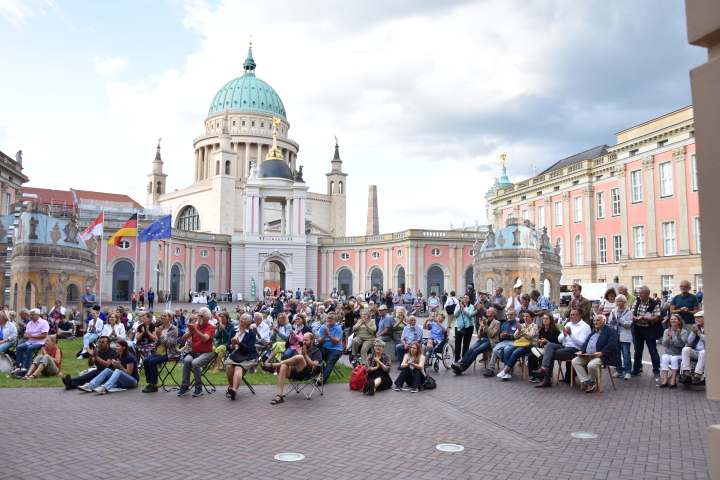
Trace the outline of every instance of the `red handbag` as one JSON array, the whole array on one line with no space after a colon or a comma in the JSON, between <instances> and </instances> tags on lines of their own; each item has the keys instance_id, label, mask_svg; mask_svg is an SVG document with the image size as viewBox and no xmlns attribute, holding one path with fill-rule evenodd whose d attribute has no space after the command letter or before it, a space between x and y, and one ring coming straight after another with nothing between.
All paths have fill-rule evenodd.
<instances>
[{"instance_id":1,"label":"red handbag","mask_svg":"<svg viewBox=\"0 0 720 480\"><path fill-rule=\"evenodd\" d=\"M358 365L352 372L350 378L349 385L351 390L363 391L364 386L367 379L367 373L366 369L364 365Z\"/></svg>"}]
</instances>

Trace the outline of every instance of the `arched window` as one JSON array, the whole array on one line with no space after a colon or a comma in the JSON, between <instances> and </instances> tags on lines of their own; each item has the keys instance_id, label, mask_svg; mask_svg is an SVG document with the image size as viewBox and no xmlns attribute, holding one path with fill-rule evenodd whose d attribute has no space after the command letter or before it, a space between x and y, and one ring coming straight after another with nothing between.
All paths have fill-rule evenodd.
<instances>
[{"instance_id":1,"label":"arched window","mask_svg":"<svg viewBox=\"0 0 720 480\"><path fill-rule=\"evenodd\" d=\"M182 211L179 217L178 224L178 229L190 231L195 231L200 229L200 222L199 215L195 207L191 206L186 206Z\"/></svg>"},{"instance_id":2,"label":"arched window","mask_svg":"<svg viewBox=\"0 0 720 480\"><path fill-rule=\"evenodd\" d=\"M67 286L66 293L66 302L76 302L78 299L78 287L74 284L70 284Z\"/></svg>"},{"instance_id":3,"label":"arched window","mask_svg":"<svg viewBox=\"0 0 720 480\"><path fill-rule=\"evenodd\" d=\"M341 194L343 193L343 184L341 180L338 184L338 193Z\"/></svg>"},{"instance_id":4,"label":"arched window","mask_svg":"<svg viewBox=\"0 0 720 480\"><path fill-rule=\"evenodd\" d=\"M584 259L583 240L581 235L577 235L575 239L575 255L576 265L584 265Z\"/></svg>"},{"instance_id":5,"label":"arched window","mask_svg":"<svg viewBox=\"0 0 720 480\"><path fill-rule=\"evenodd\" d=\"M230 162L229 160L225 162L225 173L226 175L230 175Z\"/></svg>"},{"instance_id":6,"label":"arched window","mask_svg":"<svg viewBox=\"0 0 720 480\"><path fill-rule=\"evenodd\" d=\"M218 160L216 163L216 173L214 174L219 175L220 173L220 163Z\"/></svg>"},{"instance_id":7,"label":"arched window","mask_svg":"<svg viewBox=\"0 0 720 480\"><path fill-rule=\"evenodd\" d=\"M560 263L563 264L565 263L564 254L564 248L563 241L562 237L558 237L556 240L556 245L559 246L559 251Z\"/></svg>"},{"instance_id":8,"label":"arched window","mask_svg":"<svg viewBox=\"0 0 720 480\"><path fill-rule=\"evenodd\" d=\"M330 192L328 193L334 193L335 189L335 187L334 182L331 182L330 185Z\"/></svg>"}]
</instances>

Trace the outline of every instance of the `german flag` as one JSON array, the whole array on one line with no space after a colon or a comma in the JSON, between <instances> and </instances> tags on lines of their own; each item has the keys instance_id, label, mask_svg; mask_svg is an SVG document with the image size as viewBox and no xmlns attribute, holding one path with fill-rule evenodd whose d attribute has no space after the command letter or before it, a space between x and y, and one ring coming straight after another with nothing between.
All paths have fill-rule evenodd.
<instances>
[{"instance_id":1,"label":"german flag","mask_svg":"<svg viewBox=\"0 0 720 480\"><path fill-rule=\"evenodd\" d=\"M122 238L123 237L128 236L137 237L137 214L134 214L113 236L108 239L108 244L112 244L118 247Z\"/></svg>"}]
</instances>

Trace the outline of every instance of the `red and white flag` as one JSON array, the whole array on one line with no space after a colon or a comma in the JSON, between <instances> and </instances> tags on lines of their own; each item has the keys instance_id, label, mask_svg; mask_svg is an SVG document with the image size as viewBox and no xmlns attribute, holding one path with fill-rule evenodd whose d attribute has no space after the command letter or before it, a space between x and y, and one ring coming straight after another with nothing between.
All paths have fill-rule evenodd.
<instances>
[{"instance_id":1,"label":"red and white flag","mask_svg":"<svg viewBox=\"0 0 720 480\"><path fill-rule=\"evenodd\" d=\"M101 237L103 235L104 217L104 211L80 234L81 238L86 242L94 235L97 237Z\"/></svg>"}]
</instances>

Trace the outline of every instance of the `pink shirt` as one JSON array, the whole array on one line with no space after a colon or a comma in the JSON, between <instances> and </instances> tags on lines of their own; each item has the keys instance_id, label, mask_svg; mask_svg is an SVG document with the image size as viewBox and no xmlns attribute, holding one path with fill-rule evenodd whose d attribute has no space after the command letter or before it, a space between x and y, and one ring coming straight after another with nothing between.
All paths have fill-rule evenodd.
<instances>
[{"instance_id":1,"label":"pink shirt","mask_svg":"<svg viewBox=\"0 0 720 480\"><path fill-rule=\"evenodd\" d=\"M48 322L41 318L36 321L29 321L26 325L25 332L32 336L36 336L45 333L49 333L49 326ZM47 339L41 339L31 338L27 339L25 343L29 345L33 345L37 344L44 345Z\"/></svg>"}]
</instances>

